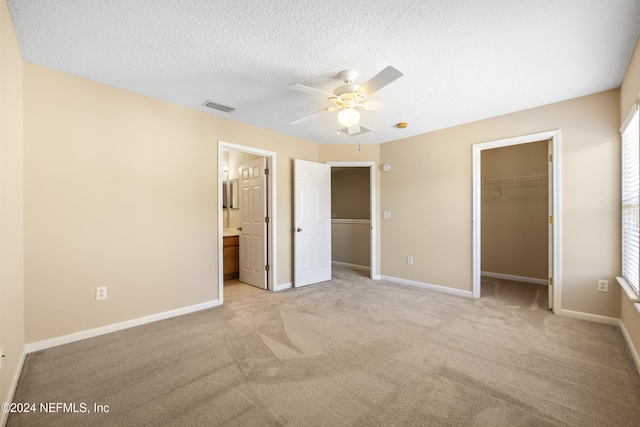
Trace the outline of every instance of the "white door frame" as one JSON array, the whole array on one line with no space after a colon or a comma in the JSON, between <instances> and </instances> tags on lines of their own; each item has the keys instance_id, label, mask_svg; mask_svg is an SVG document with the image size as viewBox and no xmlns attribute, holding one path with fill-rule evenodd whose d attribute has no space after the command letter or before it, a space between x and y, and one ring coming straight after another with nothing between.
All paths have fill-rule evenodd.
<instances>
[{"instance_id":1,"label":"white door frame","mask_svg":"<svg viewBox=\"0 0 640 427\"><path fill-rule=\"evenodd\" d=\"M218 163L217 168L218 180L218 184L217 188L218 192L218 242L219 298L221 305L224 301L223 297L224 285L223 250L223 222L222 199L222 185L220 184L223 180L222 164L221 160L223 155L222 151L230 151L243 152L265 157L269 172L267 176L267 214L270 220L267 226L267 253L265 256L270 268L267 274L267 280L268 290L273 291L277 289L276 281L277 279L277 239L276 226L277 222L276 209L276 153L274 152L218 140Z\"/></svg>"},{"instance_id":2,"label":"white door frame","mask_svg":"<svg viewBox=\"0 0 640 427\"><path fill-rule=\"evenodd\" d=\"M376 206L375 189L375 170L376 162L326 162L326 164L332 167L369 167L370 171L370 253L370 277L375 280L381 278L377 273L377 265L376 261L377 247L376 233L377 229L377 218L376 214L377 210Z\"/></svg>"},{"instance_id":3,"label":"white door frame","mask_svg":"<svg viewBox=\"0 0 640 427\"><path fill-rule=\"evenodd\" d=\"M552 169L553 173L552 180L552 213L553 217L552 228L553 239L552 243L553 275L553 310L557 312L561 311L561 286L562 282L560 274L560 241L559 237L560 219L559 210L560 190L560 130L553 130L544 132L475 144L472 147L473 177L473 223L472 227L473 239L473 298L480 298L481 286L481 154L483 150L546 140L551 140L552 148Z\"/></svg>"}]
</instances>

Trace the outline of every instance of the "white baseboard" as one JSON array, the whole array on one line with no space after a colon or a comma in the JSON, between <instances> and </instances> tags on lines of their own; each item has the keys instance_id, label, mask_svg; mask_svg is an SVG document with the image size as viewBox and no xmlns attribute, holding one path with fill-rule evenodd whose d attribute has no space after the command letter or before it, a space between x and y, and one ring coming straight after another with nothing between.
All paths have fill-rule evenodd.
<instances>
[{"instance_id":1,"label":"white baseboard","mask_svg":"<svg viewBox=\"0 0 640 427\"><path fill-rule=\"evenodd\" d=\"M291 283L285 283L283 284L277 284L275 285L273 290L274 292L281 291L287 289L289 289L293 287L293 284Z\"/></svg>"},{"instance_id":2,"label":"white baseboard","mask_svg":"<svg viewBox=\"0 0 640 427\"><path fill-rule=\"evenodd\" d=\"M8 403L13 402L18 383L23 369L25 359L27 354L26 349L23 349L21 357L18 365L13 375L12 381L9 390L9 392L5 399L0 402L1 403L7 402ZM0 411L0 426L4 427L8 421L8 417L9 413L4 411Z\"/></svg>"},{"instance_id":3,"label":"white baseboard","mask_svg":"<svg viewBox=\"0 0 640 427\"><path fill-rule=\"evenodd\" d=\"M473 297L472 291L467 291L443 286L431 284L398 278L386 276L381 276L381 280L384 280L407 285L424 289L447 294L469 298Z\"/></svg>"},{"instance_id":4,"label":"white baseboard","mask_svg":"<svg viewBox=\"0 0 640 427\"><path fill-rule=\"evenodd\" d=\"M217 298L216 300L151 315L92 329L78 332L58 337L26 344L25 349L25 353L30 353L61 345L70 343L118 331L129 328L194 312L218 306L222 303Z\"/></svg>"},{"instance_id":5,"label":"white baseboard","mask_svg":"<svg viewBox=\"0 0 640 427\"><path fill-rule=\"evenodd\" d=\"M553 311L556 315L582 320L603 324L618 326L620 322L620 319L611 317L593 314L563 309L554 309Z\"/></svg>"},{"instance_id":6,"label":"white baseboard","mask_svg":"<svg viewBox=\"0 0 640 427\"><path fill-rule=\"evenodd\" d=\"M531 278L522 276L511 275L499 273L488 272L482 271L480 276L483 276L502 279L522 282L535 284L548 285L548 280L544 279Z\"/></svg>"},{"instance_id":7,"label":"white baseboard","mask_svg":"<svg viewBox=\"0 0 640 427\"><path fill-rule=\"evenodd\" d=\"M633 341L622 320L619 320L619 326L625 340L627 344L639 374L640 374L640 355Z\"/></svg>"},{"instance_id":8,"label":"white baseboard","mask_svg":"<svg viewBox=\"0 0 640 427\"><path fill-rule=\"evenodd\" d=\"M353 264L340 262L336 261L332 261L332 265L337 266L339 266L353 269L365 271L370 271L370 267L366 266L357 265Z\"/></svg>"}]
</instances>

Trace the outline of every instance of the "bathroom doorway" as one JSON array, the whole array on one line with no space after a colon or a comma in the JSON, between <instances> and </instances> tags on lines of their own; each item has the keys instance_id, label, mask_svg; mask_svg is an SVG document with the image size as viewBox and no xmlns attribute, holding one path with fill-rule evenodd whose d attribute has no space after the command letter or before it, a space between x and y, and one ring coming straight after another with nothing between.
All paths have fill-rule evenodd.
<instances>
[{"instance_id":1,"label":"bathroom doorway","mask_svg":"<svg viewBox=\"0 0 640 427\"><path fill-rule=\"evenodd\" d=\"M274 290L275 264L276 255L274 249L275 207L273 202L275 190L275 153L240 145L219 141L218 159L219 195L219 286L220 298L222 302L226 285L250 285L256 288Z\"/></svg>"}]
</instances>

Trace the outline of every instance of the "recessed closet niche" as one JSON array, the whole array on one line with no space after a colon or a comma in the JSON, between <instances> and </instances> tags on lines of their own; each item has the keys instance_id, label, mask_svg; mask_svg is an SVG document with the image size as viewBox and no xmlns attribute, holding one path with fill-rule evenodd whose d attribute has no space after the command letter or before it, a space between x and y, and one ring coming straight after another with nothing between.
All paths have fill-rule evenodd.
<instances>
[{"instance_id":1,"label":"recessed closet niche","mask_svg":"<svg viewBox=\"0 0 640 427\"><path fill-rule=\"evenodd\" d=\"M481 268L483 276L503 277L526 282L541 283L548 279L548 228L549 224L548 193L548 141L536 142L483 150L481 156L481 177L482 181L481 204Z\"/></svg>"}]
</instances>

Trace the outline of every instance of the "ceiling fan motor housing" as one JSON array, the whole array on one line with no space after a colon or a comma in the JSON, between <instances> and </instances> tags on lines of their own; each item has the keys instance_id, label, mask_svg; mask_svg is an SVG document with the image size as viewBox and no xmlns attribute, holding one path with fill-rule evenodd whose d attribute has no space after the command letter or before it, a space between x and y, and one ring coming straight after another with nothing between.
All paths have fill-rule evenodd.
<instances>
[{"instance_id":1,"label":"ceiling fan motor housing","mask_svg":"<svg viewBox=\"0 0 640 427\"><path fill-rule=\"evenodd\" d=\"M355 93L360 86L358 85L351 84L347 84L339 87L332 92L337 96L341 96L342 95L351 93Z\"/></svg>"},{"instance_id":2,"label":"ceiling fan motor housing","mask_svg":"<svg viewBox=\"0 0 640 427\"><path fill-rule=\"evenodd\" d=\"M339 77L345 84L349 85L357 78L358 74L355 70L344 70L339 73Z\"/></svg>"}]
</instances>

